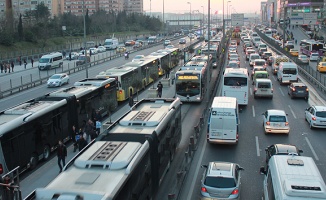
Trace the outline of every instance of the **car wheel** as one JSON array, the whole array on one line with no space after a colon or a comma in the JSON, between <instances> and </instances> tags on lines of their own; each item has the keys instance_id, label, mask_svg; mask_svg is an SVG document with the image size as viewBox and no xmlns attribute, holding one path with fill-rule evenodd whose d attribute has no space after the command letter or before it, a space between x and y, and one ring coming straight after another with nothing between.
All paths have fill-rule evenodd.
<instances>
[{"instance_id":1,"label":"car wheel","mask_svg":"<svg viewBox=\"0 0 326 200\"><path fill-rule=\"evenodd\" d=\"M69 84L69 78L66 83L67 84Z\"/></svg>"},{"instance_id":2,"label":"car wheel","mask_svg":"<svg viewBox=\"0 0 326 200\"><path fill-rule=\"evenodd\" d=\"M309 127L311 129L315 128L313 127L312 124L310 120Z\"/></svg>"},{"instance_id":3,"label":"car wheel","mask_svg":"<svg viewBox=\"0 0 326 200\"><path fill-rule=\"evenodd\" d=\"M45 145L43 151L43 158L44 160L48 160L50 157L51 151L49 146L47 145Z\"/></svg>"},{"instance_id":4,"label":"car wheel","mask_svg":"<svg viewBox=\"0 0 326 200\"><path fill-rule=\"evenodd\" d=\"M35 169L38 163L38 156L34 153L33 153L30 159L30 164L29 162L30 168L31 170Z\"/></svg>"}]
</instances>

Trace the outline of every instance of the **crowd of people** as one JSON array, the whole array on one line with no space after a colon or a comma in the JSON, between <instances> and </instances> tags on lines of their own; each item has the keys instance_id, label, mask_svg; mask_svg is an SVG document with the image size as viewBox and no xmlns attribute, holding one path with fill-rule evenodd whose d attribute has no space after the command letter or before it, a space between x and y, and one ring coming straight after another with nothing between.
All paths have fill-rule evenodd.
<instances>
[{"instance_id":1,"label":"crowd of people","mask_svg":"<svg viewBox=\"0 0 326 200\"><path fill-rule=\"evenodd\" d=\"M14 72L15 65L23 66L22 65L22 64L24 65L24 69L28 68L27 67L28 62L26 58L22 59L21 56L18 56L16 64L14 60L8 61L10 60L6 61L0 62L0 67L1 73L9 73L7 74ZM34 59L32 58L30 59L31 67L34 67Z\"/></svg>"}]
</instances>

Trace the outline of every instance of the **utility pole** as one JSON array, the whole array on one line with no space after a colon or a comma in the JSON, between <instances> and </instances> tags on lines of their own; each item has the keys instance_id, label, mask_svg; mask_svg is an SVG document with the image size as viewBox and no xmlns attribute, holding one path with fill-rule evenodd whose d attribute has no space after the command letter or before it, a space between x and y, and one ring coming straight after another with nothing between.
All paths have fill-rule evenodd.
<instances>
[{"instance_id":1,"label":"utility pole","mask_svg":"<svg viewBox=\"0 0 326 200\"><path fill-rule=\"evenodd\" d=\"M211 21L210 18L210 0L208 0L208 50L210 55L210 33L211 35L210 26ZM208 103L210 98L208 97L210 97L209 92L210 94L210 89L209 78L206 78L206 87L207 89L206 94L207 92L206 97L207 103ZM212 67L212 66L210 63L208 66L209 68ZM205 72L208 73L210 73L210 69L207 71L209 72Z\"/></svg>"},{"instance_id":2,"label":"utility pole","mask_svg":"<svg viewBox=\"0 0 326 200\"><path fill-rule=\"evenodd\" d=\"M283 1L283 43L282 41L283 45L283 49L285 45L285 41L286 29L286 12L285 5L285 1Z\"/></svg>"},{"instance_id":3,"label":"utility pole","mask_svg":"<svg viewBox=\"0 0 326 200\"><path fill-rule=\"evenodd\" d=\"M85 58L87 61L87 57L86 42L86 20L85 5L85 0L83 0L83 12L84 28L84 52ZM88 78L88 63L85 64L86 74L86 78Z\"/></svg>"}]
</instances>

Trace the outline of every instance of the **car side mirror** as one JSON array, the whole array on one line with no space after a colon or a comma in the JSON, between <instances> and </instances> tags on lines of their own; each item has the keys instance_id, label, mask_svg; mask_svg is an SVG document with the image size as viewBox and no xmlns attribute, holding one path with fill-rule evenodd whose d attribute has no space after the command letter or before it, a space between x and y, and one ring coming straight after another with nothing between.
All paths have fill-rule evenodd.
<instances>
[{"instance_id":1,"label":"car side mirror","mask_svg":"<svg viewBox=\"0 0 326 200\"><path fill-rule=\"evenodd\" d=\"M244 170L245 169L241 167L237 168L240 170Z\"/></svg>"},{"instance_id":2,"label":"car side mirror","mask_svg":"<svg viewBox=\"0 0 326 200\"><path fill-rule=\"evenodd\" d=\"M208 166L206 165L201 165L201 168L208 168Z\"/></svg>"},{"instance_id":3,"label":"car side mirror","mask_svg":"<svg viewBox=\"0 0 326 200\"><path fill-rule=\"evenodd\" d=\"M299 153L303 153L303 150L299 150Z\"/></svg>"},{"instance_id":4,"label":"car side mirror","mask_svg":"<svg viewBox=\"0 0 326 200\"><path fill-rule=\"evenodd\" d=\"M266 172L265 167L261 167L260 169L260 173L266 175Z\"/></svg>"}]
</instances>

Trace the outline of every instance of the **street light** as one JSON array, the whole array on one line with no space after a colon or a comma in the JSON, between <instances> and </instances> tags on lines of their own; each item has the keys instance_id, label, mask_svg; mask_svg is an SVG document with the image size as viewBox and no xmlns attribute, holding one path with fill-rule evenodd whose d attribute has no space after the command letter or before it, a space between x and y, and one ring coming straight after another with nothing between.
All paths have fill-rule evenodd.
<instances>
[{"instance_id":1,"label":"street light","mask_svg":"<svg viewBox=\"0 0 326 200\"><path fill-rule=\"evenodd\" d=\"M164 0L163 1L163 32L165 35L165 28L164 15Z\"/></svg>"},{"instance_id":2,"label":"street light","mask_svg":"<svg viewBox=\"0 0 326 200\"><path fill-rule=\"evenodd\" d=\"M203 17L201 29L202 30L201 33L202 31L202 36L204 36L204 30L203 30L205 18L204 10L204 6L200 6L203 8Z\"/></svg>"},{"instance_id":3,"label":"street light","mask_svg":"<svg viewBox=\"0 0 326 200\"><path fill-rule=\"evenodd\" d=\"M232 5L230 4L228 9L229 19L231 19L231 9ZM228 24L230 26L232 26L232 24L231 22L230 24L228 20Z\"/></svg>"},{"instance_id":4,"label":"street light","mask_svg":"<svg viewBox=\"0 0 326 200\"><path fill-rule=\"evenodd\" d=\"M192 13L191 8L191 2L187 2L188 5L189 3L190 7L190 26L192 30L192 26L191 25L192 25L191 21L192 23L191 19L192 21L191 15L191 11Z\"/></svg>"},{"instance_id":5,"label":"street light","mask_svg":"<svg viewBox=\"0 0 326 200\"><path fill-rule=\"evenodd\" d=\"M232 2L231 1L227 1L227 17L225 18L229 19L229 7L228 3ZM229 22L227 20L227 26Z\"/></svg>"},{"instance_id":6,"label":"street light","mask_svg":"<svg viewBox=\"0 0 326 200\"><path fill-rule=\"evenodd\" d=\"M83 13L84 29L84 54L87 61L87 57L86 42L86 20L85 5L85 0L83 0ZM88 78L88 64L85 65L86 71L86 78Z\"/></svg>"}]
</instances>

